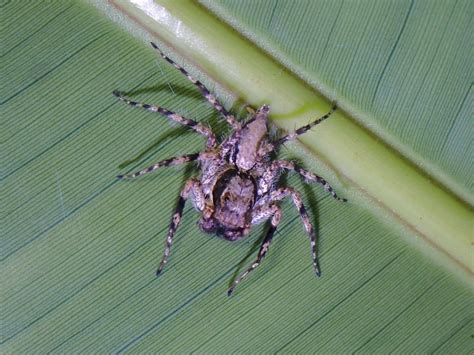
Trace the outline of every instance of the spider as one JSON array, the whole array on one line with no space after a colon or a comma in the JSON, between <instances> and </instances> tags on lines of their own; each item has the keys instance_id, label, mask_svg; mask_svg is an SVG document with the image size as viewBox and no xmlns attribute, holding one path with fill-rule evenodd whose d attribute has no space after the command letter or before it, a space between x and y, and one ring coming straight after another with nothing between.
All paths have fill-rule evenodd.
<instances>
[{"instance_id":1,"label":"spider","mask_svg":"<svg viewBox=\"0 0 474 355\"><path fill-rule=\"evenodd\" d=\"M273 236L281 220L282 212L278 202L287 197L291 197L310 240L313 267L316 275L320 276L317 247L317 237L299 192L291 187L277 187L281 170L294 171L303 177L306 181L319 183L334 199L345 202L322 177L306 170L290 161L282 160L272 160L271 155L284 143L297 137L328 118L337 108L335 104L325 115L290 133L276 139L270 139L268 132L268 117L270 109L268 105L263 105L256 111L250 110L249 118L244 122L238 121L201 82L195 79L184 69L163 53L156 44L150 43L161 56L189 79L199 90L204 97L223 117L232 129L231 135L219 142L211 129L200 123L158 106L129 100L118 91L112 93L126 104L161 114L172 121L179 123L206 137L207 141L204 151L163 160L135 173L117 176L121 179L132 179L152 172L162 167L177 165L189 162L198 162L201 170L200 177L191 179L186 182L180 194L177 205L169 226L164 253L156 273L158 277L168 261L175 233L180 223L185 202L190 198L194 206L201 215L198 225L202 231L218 235L229 241L235 241L243 238L250 233L252 225L269 220L269 226L255 261L234 280L227 293L231 295L237 285L254 270L258 267L268 251Z\"/></svg>"}]
</instances>

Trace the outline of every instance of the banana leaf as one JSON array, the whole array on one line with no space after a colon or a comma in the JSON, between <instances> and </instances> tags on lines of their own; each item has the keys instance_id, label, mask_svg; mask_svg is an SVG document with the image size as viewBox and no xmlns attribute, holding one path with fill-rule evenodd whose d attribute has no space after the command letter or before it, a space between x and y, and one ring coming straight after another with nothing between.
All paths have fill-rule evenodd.
<instances>
[{"instance_id":1,"label":"banana leaf","mask_svg":"<svg viewBox=\"0 0 474 355\"><path fill-rule=\"evenodd\" d=\"M231 353L472 353L474 331L472 285L472 116L472 1L217 1L69 1L46 2L6 1L2 3L1 178L2 353L152 353ZM196 225L198 215L190 204L186 207L169 263L160 279L154 275L179 192L187 179L200 173L195 165L168 168L132 181L118 181L115 175L137 170L162 159L203 150L205 139L157 115L122 104L111 93L118 89L137 100L157 104L212 126L222 137L230 132L219 116L182 74L158 57L148 41L156 41L169 56L188 69L240 117L245 117L244 105L270 104L273 124L288 131L305 124L326 112L332 100L340 107L334 116L280 151L280 157L302 161L307 168L325 177L349 203L337 203L318 186L310 185L290 174L281 181L300 191L320 238L321 278L314 278L307 237L291 201L282 202L283 220L266 259L253 274L240 285L232 297L225 296L229 284L254 258L266 226L255 227L250 237L234 244L201 232Z\"/></svg>"}]
</instances>

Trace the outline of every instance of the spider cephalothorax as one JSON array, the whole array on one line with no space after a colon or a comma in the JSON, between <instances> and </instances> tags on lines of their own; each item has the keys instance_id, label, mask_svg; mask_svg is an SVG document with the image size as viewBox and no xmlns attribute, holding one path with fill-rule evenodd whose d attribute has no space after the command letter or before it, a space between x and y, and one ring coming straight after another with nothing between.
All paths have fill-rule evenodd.
<instances>
[{"instance_id":1,"label":"spider cephalothorax","mask_svg":"<svg viewBox=\"0 0 474 355\"><path fill-rule=\"evenodd\" d=\"M317 254L316 234L302 201L299 193L291 187L277 187L277 183L282 170L294 171L302 176L305 180L319 183L337 200L346 201L337 196L329 184L322 178L286 160L271 160L270 154L276 151L281 144L302 134L329 117L336 107L332 107L331 111L311 123L272 141L268 134L268 120L269 108L266 104L255 112L251 110L250 118L244 122L238 122L209 91L201 82L191 77L189 73L162 53L156 45L151 43L161 56L179 70L196 85L205 98L221 113L233 130L229 136L220 143L211 129L193 120L185 118L162 107L131 101L118 92L114 92L115 96L129 105L141 107L150 111L159 113L171 120L189 127L207 138L206 148L203 152L185 155L164 160L136 173L117 176L121 178L134 178L153 171L161 167L175 165L197 160L201 169L201 177L188 180L180 194L177 206L169 227L164 254L156 275L160 274L168 260L175 232L180 222L185 202L190 197L196 209L202 214L199 224L202 231L216 234L230 241L238 240L249 234L252 225L269 220L270 225L260 248L257 258L251 266L236 279L228 291L229 296L238 283L260 264L268 249L281 218L281 210L277 202L287 197L291 197L301 217L304 227L310 238L313 265L316 275L320 275Z\"/></svg>"}]
</instances>

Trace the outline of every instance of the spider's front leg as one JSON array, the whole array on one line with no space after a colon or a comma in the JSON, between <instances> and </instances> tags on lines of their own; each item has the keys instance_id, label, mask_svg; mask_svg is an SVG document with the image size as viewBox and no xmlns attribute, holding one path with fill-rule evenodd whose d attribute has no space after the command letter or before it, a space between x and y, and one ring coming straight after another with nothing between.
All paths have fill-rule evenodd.
<instances>
[{"instance_id":1,"label":"spider's front leg","mask_svg":"<svg viewBox=\"0 0 474 355\"><path fill-rule=\"evenodd\" d=\"M217 111L221 113L229 124L234 129L240 129L241 125L230 112L226 110L220 101L206 88L204 84L194 78L182 67L175 62L170 58L164 54L161 50L155 43L151 42L152 47L158 51L161 57L177 69L183 74L195 85L204 97Z\"/></svg>"},{"instance_id":2,"label":"spider's front leg","mask_svg":"<svg viewBox=\"0 0 474 355\"><path fill-rule=\"evenodd\" d=\"M296 138L296 137L305 133L313 127L319 124L328 118L336 111L337 107L338 106L334 103L329 112L326 113L326 114L310 123L297 129L294 131L278 139L275 145L278 146L288 141Z\"/></svg>"},{"instance_id":3,"label":"spider's front leg","mask_svg":"<svg viewBox=\"0 0 474 355\"><path fill-rule=\"evenodd\" d=\"M201 185L199 181L195 179L189 179L186 183L183 189L180 194L176 208L171 220L166 241L166 245L162 259L159 267L156 273L157 277L160 275L168 260L173 242L173 238L176 231L180 223L182 215L186 200L188 199L190 194L197 209L201 211L204 209L204 196L202 192Z\"/></svg>"},{"instance_id":4,"label":"spider's front leg","mask_svg":"<svg viewBox=\"0 0 474 355\"><path fill-rule=\"evenodd\" d=\"M271 217L270 226L262 243L257 257L255 261L247 268L247 270L240 274L238 278L234 281L232 285L227 292L228 296L230 296L236 287L242 280L244 278L257 267L258 267L261 262L265 256L272 241L273 236L281 219L281 211L280 207L275 204L271 204L269 205L265 205L255 210L252 216L252 224L257 224Z\"/></svg>"}]
</instances>

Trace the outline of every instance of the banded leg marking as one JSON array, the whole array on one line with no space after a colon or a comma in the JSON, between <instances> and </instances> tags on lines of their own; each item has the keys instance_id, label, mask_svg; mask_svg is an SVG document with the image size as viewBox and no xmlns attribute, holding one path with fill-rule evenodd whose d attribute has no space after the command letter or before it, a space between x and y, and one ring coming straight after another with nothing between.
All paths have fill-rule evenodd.
<instances>
[{"instance_id":1,"label":"banded leg marking","mask_svg":"<svg viewBox=\"0 0 474 355\"><path fill-rule=\"evenodd\" d=\"M271 172L276 171L277 173L280 169L284 169L297 172L301 176L308 182L315 182L321 185L327 193L328 192L335 200L343 202L347 202L347 199L339 197L335 191L325 179L307 170L306 170L290 161L281 160L277 160L272 163L268 173L266 173L268 179L272 179Z\"/></svg>"},{"instance_id":2,"label":"banded leg marking","mask_svg":"<svg viewBox=\"0 0 474 355\"><path fill-rule=\"evenodd\" d=\"M152 112L157 112L163 115L169 119L173 121L188 127L201 134L207 137L207 147L214 147L216 144L216 138L214 134L209 127L207 127L193 120L184 117L174 112L168 110L159 106L148 104L130 100L117 91L114 91L113 94L115 96L120 100L131 106L136 107L140 107Z\"/></svg>"},{"instance_id":3,"label":"banded leg marking","mask_svg":"<svg viewBox=\"0 0 474 355\"><path fill-rule=\"evenodd\" d=\"M201 154L195 153L193 154L189 154L178 157L173 157L156 163L144 169L131 174L122 175L118 175L117 178L122 179L130 179L145 175L154 171L162 167L173 166L197 160Z\"/></svg>"},{"instance_id":4,"label":"banded leg marking","mask_svg":"<svg viewBox=\"0 0 474 355\"><path fill-rule=\"evenodd\" d=\"M176 63L162 52L157 45L152 42L151 41L151 45L159 52L160 56L177 69L183 74L196 86L207 101L219 112L223 115L226 120L234 129L240 129L240 124L231 113L227 111L216 97L210 93L210 92L200 81L195 79L182 67Z\"/></svg>"},{"instance_id":5,"label":"banded leg marking","mask_svg":"<svg viewBox=\"0 0 474 355\"><path fill-rule=\"evenodd\" d=\"M337 105L335 104L334 104L329 112L325 114L325 115L306 125L299 128L285 136L277 140L276 146L280 145L284 143L297 137L298 136L303 134L309 130L313 127L319 124L331 116L332 113L337 109Z\"/></svg>"},{"instance_id":6,"label":"banded leg marking","mask_svg":"<svg viewBox=\"0 0 474 355\"><path fill-rule=\"evenodd\" d=\"M294 204L297 209L299 213L305 229L310 239L311 251L313 263L314 270L316 275L319 276L321 275L317 254L318 256L317 243L317 236L314 228L311 222L305 207L302 201L301 196L297 191L290 187L285 187L273 191L270 195L270 201L277 201L281 200L286 197L291 196Z\"/></svg>"},{"instance_id":7,"label":"banded leg marking","mask_svg":"<svg viewBox=\"0 0 474 355\"><path fill-rule=\"evenodd\" d=\"M239 276L233 283L227 292L228 296L232 294L237 285L254 270L258 267L265 256L267 252L272 241L273 236L281 219L281 209L276 205L272 205L265 210L262 210L260 215L255 218L252 222L260 221L262 215L272 216L270 223L270 226L262 243L257 257L255 261L242 273Z\"/></svg>"},{"instance_id":8,"label":"banded leg marking","mask_svg":"<svg viewBox=\"0 0 474 355\"><path fill-rule=\"evenodd\" d=\"M171 221L168 231L166 242L166 246L163 255L162 259L155 275L159 277L168 260L173 242L173 238L178 227L180 223L185 203L189 196L191 190L200 188L200 185L198 181L193 179L187 181L185 185L180 194L178 201L177 206L173 215Z\"/></svg>"}]
</instances>

